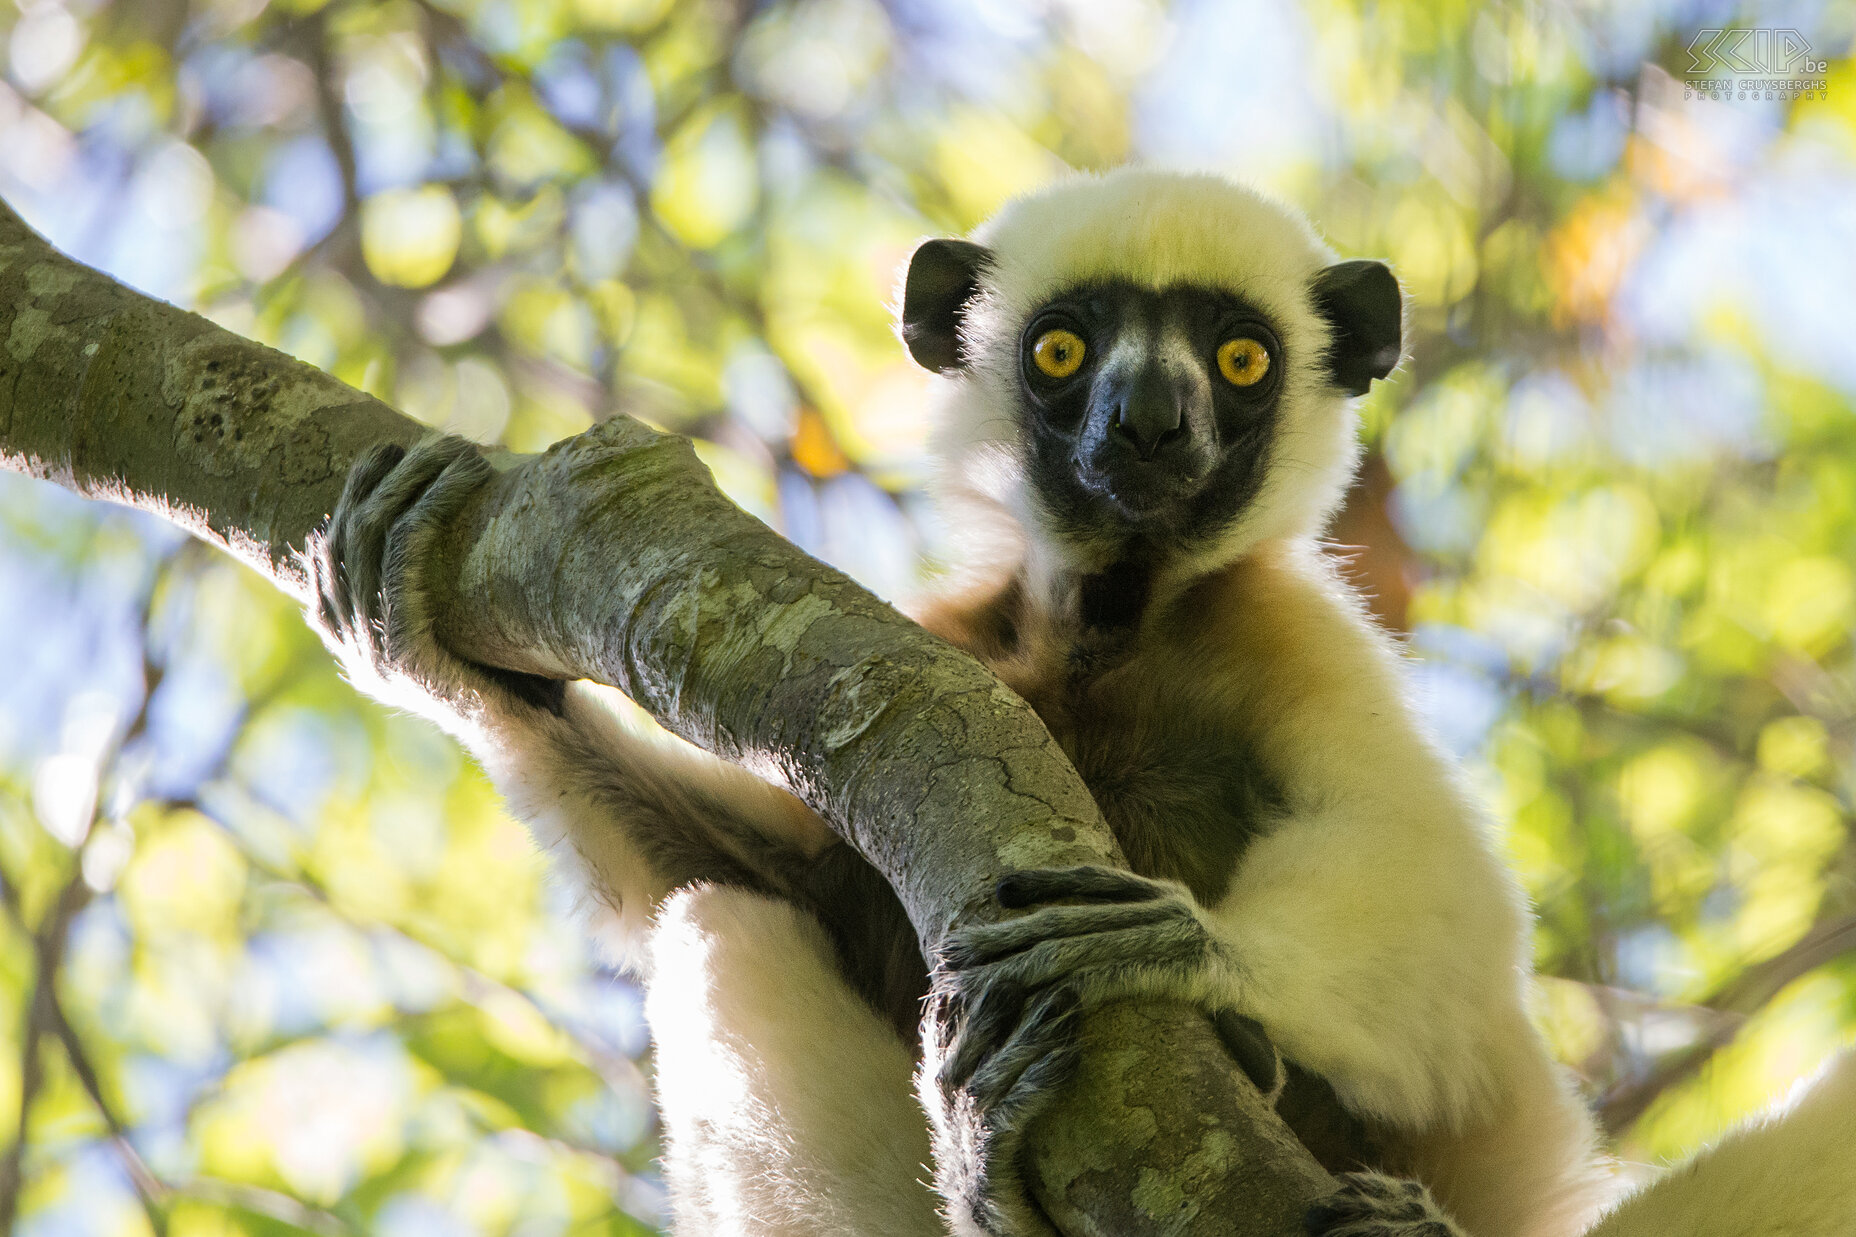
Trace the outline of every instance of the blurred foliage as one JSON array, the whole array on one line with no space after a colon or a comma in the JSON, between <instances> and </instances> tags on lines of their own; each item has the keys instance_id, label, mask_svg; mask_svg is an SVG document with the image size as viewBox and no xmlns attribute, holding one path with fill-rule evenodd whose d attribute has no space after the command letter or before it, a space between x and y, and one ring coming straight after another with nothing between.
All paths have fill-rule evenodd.
<instances>
[{"instance_id":1,"label":"blurred foliage","mask_svg":"<svg viewBox=\"0 0 1856 1237\"><path fill-rule=\"evenodd\" d=\"M1390 256L1413 295L1411 363L1367 402L1368 465L1336 532L1385 622L1409 633L1432 718L1499 806L1513 858L1539 907L1540 1019L1634 1158L1676 1155L1779 1092L1856 1027L1856 652L1856 349L1856 84L1847 7L1759 9L1677 0L1622 6L1104 0L808 0L760 5L709 0L20 0L0 10L0 191L64 249L468 436L532 450L619 408L695 437L721 484L745 507L889 596L909 590L942 539L923 503L923 384L891 337L886 306L899 262L920 235L960 230L1055 171L1142 158L1211 166L1254 179L1305 207L1345 253ZM354 697L283 598L154 523L0 475L0 627L14 667L0 684L0 1147L0 1216L32 1234L635 1233L661 1218L637 997L587 955L519 829L446 740ZM1706 26L1795 26L1828 65L1828 90L1789 100L1694 98L1688 44Z\"/></svg>"}]
</instances>

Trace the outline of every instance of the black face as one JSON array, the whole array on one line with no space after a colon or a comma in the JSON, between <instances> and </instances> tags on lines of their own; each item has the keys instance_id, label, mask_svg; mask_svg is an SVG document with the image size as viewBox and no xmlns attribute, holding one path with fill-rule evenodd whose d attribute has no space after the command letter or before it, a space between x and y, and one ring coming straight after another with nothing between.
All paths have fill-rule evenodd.
<instances>
[{"instance_id":1,"label":"black face","mask_svg":"<svg viewBox=\"0 0 1856 1237\"><path fill-rule=\"evenodd\" d=\"M1020 411L1035 486L1050 515L1074 534L1094 539L1107 531L1157 548L1213 534L1240 514L1262 485L1278 429L1281 381L1289 363L1320 367L1337 395L1358 396L1393 370L1400 356L1402 301L1396 280L1382 263L1353 259L1318 270L1308 284L1312 307L1330 324L1330 344L1322 357L1289 357L1271 322L1253 306L1228 291L1186 286L1157 290L1111 281L1070 289L1030 316L1018 340ZM914 252L906 280L901 331L911 355L926 368L953 374L966 368L962 333L968 304L989 279L994 255L979 244L945 239L927 241Z\"/></svg>"},{"instance_id":2,"label":"black face","mask_svg":"<svg viewBox=\"0 0 1856 1237\"><path fill-rule=\"evenodd\" d=\"M1175 542L1211 533L1234 517L1255 494L1267 468L1285 359L1279 337L1259 311L1231 293L1182 286L1158 291L1121 282L1076 288L1052 300L1030 317L1019 340L1023 427L1033 481L1048 512L1077 533L1098 533L1113 528L1151 542Z\"/></svg>"}]
</instances>

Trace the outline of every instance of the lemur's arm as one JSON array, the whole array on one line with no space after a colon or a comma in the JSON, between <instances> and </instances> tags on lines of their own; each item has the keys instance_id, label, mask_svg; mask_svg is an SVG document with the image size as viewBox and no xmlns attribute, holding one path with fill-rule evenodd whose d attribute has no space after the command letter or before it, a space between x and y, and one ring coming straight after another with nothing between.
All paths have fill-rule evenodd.
<instances>
[{"instance_id":1,"label":"lemur's arm","mask_svg":"<svg viewBox=\"0 0 1856 1237\"><path fill-rule=\"evenodd\" d=\"M1233 744L1252 751L1282 789L1282 811L1240 855L1224 896L1204 907L1180 884L1106 869L1024 872L1005 877L997 891L1001 905L1030 913L956 935L942 952L943 983L964 994L1003 981L1035 991L1058 982L1075 988L1085 1005L1129 995L1170 996L1214 1008L1228 1005L1261 1022L1288 1055L1332 1080L1353 1106L1385 1120L1419 1122L1461 1116L1485 1081L1474 1076L1482 1042L1512 1030L1494 1015L1520 1012L1526 948L1524 903L1494 849L1485 819L1413 712L1396 656L1310 547L1264 547L1181 605L1221 617L1138 665L1144 691L1196 696L1187 714L1203 719L1209 697L1228 715ZM1437 1011L1467 1007L1473 1018L1439 1019Z\"/></svg>"},{"instance_id":2,"label":"lemur's arm","mask_svg":"<svg viewBox=\"0 0 1856 1237\"><path fill-rule=\"evenodd\" d=\"M462 502L486 480L490 468L468 441L434 437L409 449L378 447L356 462L330 523L313 541L305 558L316 600L308 616L353 683L366 693L430 719L467 744L578 895L597 938L619 961L641 966L640 942L653 910L670 891L699 879L763 889L832 840L822 823L792 797L721 761L633 733L587 688L479 666L450 655L435 636L427 570L441 559L439 539Z\"/></svg>"}]
</instances>

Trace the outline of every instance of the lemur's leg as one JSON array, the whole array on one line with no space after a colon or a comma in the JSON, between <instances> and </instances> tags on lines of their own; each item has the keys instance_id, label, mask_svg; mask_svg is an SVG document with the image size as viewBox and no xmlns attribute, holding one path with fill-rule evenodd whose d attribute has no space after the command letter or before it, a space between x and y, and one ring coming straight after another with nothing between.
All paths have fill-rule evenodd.
<instances>
[{"instance_id":1,"label":"lemur's leg","mask_svg":"<svg viewBox=\"0 0 1856 1237\"><path fill-rule=\"evenodd\" d=\"M1476 1237L1565 1237L1586 1232L1599 1209L1615 1197L1619 1185L1594 1148L1584 1105L1541 1044L1537 1033L1517 1010L1514 1025L1500 1041L1507 1050L1496 1072L1503 1082L1499 1097L1484 1111L1460 1122L1441 1124L1392 1139L1399 1152L1401 1169L1429 1182L1436 1196L1463 1228Z\"/></svg>"},{"instance_id":2,"label":"lemur's leg","mask_svg":"<svg viewBox=\"0 0 1856 1237\"><path fill-rule=\"evenodd\" d=\"M665 1165L680 1237L702 1234L753 1237L936 1237L946 1232L928 1185L928 1131L909 1089L913 1055L902 1039L847 986L836 968L833 947L814 918L786 901L712 885L672 896L651 938L653 981L647 1001L665 1129Z\"/></svg>"},{"instance_id":3,"label":"lemur's leg","mask_svg":"<svg viewBox=\"0 0 1856 1237\"><path fill-rule=\"evenodd\" d=\"M582 902L596 935L622 963L642 964L642 943L653 909L673 890L698 879L760 887L780 864L797 865L834 841L824 825L796 800L729 764L632 733L586 688L478 666L453 655L436 639L426 571L439 560L450 518L491 473L471 443L455 438L432 438L409 449L376 447L356 462L330 523L313 540L304 559L315 591L309 618L359 689L435 721L468 745Z\"/></svg>"},{"instance_id":4,"label":"lemur's leg","mask_svg":"<svg viewBox=\"0 0 1856 1237\"><path fill-rule=\"evenodd\" d=\"M1640 1189L1588 1231L1589 1237L1847 1237L1856 1230L1856 1046L1849 1046L1765 1113L1727 1132L1709 1148Z\"/></svg>"}]
</instances>

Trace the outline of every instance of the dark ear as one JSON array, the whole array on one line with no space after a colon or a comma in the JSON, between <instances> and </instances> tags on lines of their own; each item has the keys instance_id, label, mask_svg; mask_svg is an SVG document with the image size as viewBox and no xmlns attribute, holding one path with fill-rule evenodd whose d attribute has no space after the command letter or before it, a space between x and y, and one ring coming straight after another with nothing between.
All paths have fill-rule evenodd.
<instances>
[{"instance_id":1,"label":"dark ear","mask_svg":"<svg viewBox=\"0 0 1856 1237\"><path fill-rule=\"evenodd\" d=\"M923 242L912 255L905 283L900 333L912 357L926 369L944 373L958 370L962 365L958 343L958 327L967 304L978 291L981 271L991 260L991 252L979 244L953 239L936 239Z\"/></svg>"},{"instance_id":2,"label":"dark ear","mask_svg":"<svg viewBox=\"0 0 1856 1237\"><path fill-rule=\"evenodd\" d=\"M1317 311L1330 323L1333 332L1327 360L1334 383L1352 396L1366 393L1373 379L1383 379L1398 365L1401 349L1401 293L1396 279L1383 263L1369 260L1350 260L1330 266L1316 276L1311 286Z\"/></svg>"}]
</instances>

